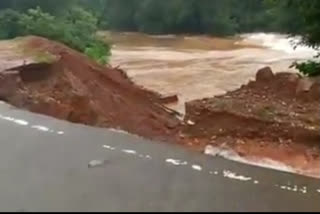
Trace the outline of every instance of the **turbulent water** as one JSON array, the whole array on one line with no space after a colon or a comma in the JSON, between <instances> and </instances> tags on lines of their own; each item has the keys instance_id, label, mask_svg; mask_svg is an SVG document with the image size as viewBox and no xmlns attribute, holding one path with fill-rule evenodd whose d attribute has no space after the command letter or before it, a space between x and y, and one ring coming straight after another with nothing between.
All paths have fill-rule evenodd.
<instances>
[{"instance_id":1,"label":"turbulent water","mask_svg":"<svg viewBox=\"0 0 320 214\"><path fill-rule=\"evenodd\" d=\"M300 47L294 48L291 39L284 35L259 33L242 35L232 38L215 38L203 36L176 36L172 35L162 36L150 36L142 34L132 33L112 33L111 37L114 44L111 62L114 66L119 66L128 72L129 76L137 83L162 94L178 94L180 101L176 106L170 106L184 113L184 103L191 100L204 98L224 93L229 90L233 90L246 83L255 76L256 71L260 68L266 66L270 66L275 72L286 71L295 72L295 70L289 68L293 61L311 59L317 53L309 47ZM300 38L295 38L293 42L297 42Z\"/></svg>"}]
</instances>

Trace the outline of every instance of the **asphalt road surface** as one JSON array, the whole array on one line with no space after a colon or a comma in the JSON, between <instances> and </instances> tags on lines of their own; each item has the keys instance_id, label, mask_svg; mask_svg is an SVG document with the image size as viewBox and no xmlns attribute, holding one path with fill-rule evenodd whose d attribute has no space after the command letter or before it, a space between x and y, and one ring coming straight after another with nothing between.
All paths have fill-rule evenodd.
<instances>
[{"instance_id":1,"label":"asphalt road surface","mask_svg":"<svg viewBox=\"0 0 320 214\"><path fill-rule=\"evenodd\" d=\"M195 153L176 146L163 143L152 142L125 133L73 124L18 110L2 103L0 109L0 211L163 211L320 211L320 180L246 165L218 158L210 157Z\"/></svg>"}]
</instances>

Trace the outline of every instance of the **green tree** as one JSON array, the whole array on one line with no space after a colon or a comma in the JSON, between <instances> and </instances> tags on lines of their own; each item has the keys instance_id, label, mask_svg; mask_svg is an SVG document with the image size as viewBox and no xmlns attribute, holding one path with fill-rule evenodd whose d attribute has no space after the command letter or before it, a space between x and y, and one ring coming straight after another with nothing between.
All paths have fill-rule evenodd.
<instances>
[{"instance_id":1,"label":"green tree","mask_svg":"<svg viewBox=\"0 0 320 214\"><path fill-rule=\"evenodd\" d=\"M320 42L320 22L319 24L320 16L320 1L314 0L303 1L301 0L299 1L287 0L287 7L290 9L294 8L298 12L297 15L298 17L302 17L303 27L299 32L293 32L294 36L296 34L302 36L302 45L306 45L319 50ZM308 76L316 76L320 75L320 64L319 60L320 52L319 53L314 60L310 60L306 62L300 63L295 63L294 66L302 73Z\"/></svg>"},{"instance_id":2,"label":"green tree","mask_svg":"<svg viewBox=\"0 0 320 214\"><path fill-rule=\"evenodd\" d=\"M22 35L22 27L19 21L21 16L20 16L19 12L15 11L11 9L6 9L0 12L0 39L11 39L17 36L18 35Z\"/></svg>"},{"instance_id":3,"label":"green tree","mask_svg":"<svg viewBox=\"0 0 320 214\"><path fill-rule=\"evenodd\" d=\"M91 57L101 63L106 63L110 53L110 46L101 40L96 34L98 29L97 24L97 19L90 13L81 8L72 8L61 17L57 17L45 12L39 7L35 9L30 9L24 13L19 13L12 10L5 10L0 13L0 23L1 25L0 38L4 39L13 38L17 36L32 35L40 36L55 40L64 43L70 47L80 51L86 53Z\"/></svg>"}]
</instances>

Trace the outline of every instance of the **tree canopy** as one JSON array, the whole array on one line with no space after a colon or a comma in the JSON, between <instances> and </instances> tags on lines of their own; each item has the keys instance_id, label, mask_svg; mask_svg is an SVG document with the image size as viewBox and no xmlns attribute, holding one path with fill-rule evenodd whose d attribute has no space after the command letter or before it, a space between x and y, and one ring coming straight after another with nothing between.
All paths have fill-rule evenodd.
<instances>
[{"instance_id":1,"label":"tree canopy","mask_svg":"<svg viewBox=\"0 0 320 214\"><path fill-rule=\"evenodd\" d=\"M122 31L137 31L155 34L180 33L223 35L231 35L236 33L262 31L273 31L280 32L299 31L302 23L301 18L297 18L297 7L287 7L289 0L66 0L1 0L0 5L0 10L4 8L9 8L15 10L22 11L39 6L43 11L48 12L54 15L61 15L70 7L80 6L90 11L97 17L100 28ZM299 0L293 0L296 6L310 1Z\"/></svg>"},{"instance_id":2,"label":"tree canopy","mask_svg":"<svg viewBox=\"0 0 320 214\"><path fill-rule=\"evenodd\" d=\"M0 0L0 38L10 38L18 35L33 34L44 36L55 39L59 38L63 42L82 51L86 49L90 56L97 57L102 50L98 50L98 42L92 43L96 30L130 31L143 32L151 34L206 34L220 36L224 36L250 32L276 32L302 36L302 43L317 48L320 43L320 0L314 0L45 0ZM320 64L314 62L312 69ZM37 12L31 9L41 8ZM311 68L303 65L302 68Z\"/></svg>"}]
</instances>

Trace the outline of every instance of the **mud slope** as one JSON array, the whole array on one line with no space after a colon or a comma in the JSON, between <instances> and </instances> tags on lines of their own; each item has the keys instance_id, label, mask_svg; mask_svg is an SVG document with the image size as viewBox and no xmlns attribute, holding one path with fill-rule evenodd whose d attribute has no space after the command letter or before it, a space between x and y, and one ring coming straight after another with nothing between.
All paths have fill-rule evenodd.
<instances>
[{"instance_id":1,"label":"mud slope","mask_svg":"<svg viewBox=\"0 0 320 214\"><path fill-rule=\"evenodd\" d=\"M265 68L258 71L255 80L237 90L228 92L224 95L211 98L193 101L186 103L186 114L185 121L188 125L183 128L183 135L187 142L192 142L192 146L201 149L212 147L206 153L211 153L213 147L220 149L225 149L236 152L239 156L256 161L264 158L282 163L301 171L305 174L319 177L320 173L320 111L319 107L320 97L320 88L319 81L300 77L299 75L291 73L281 73L273 74L270 68Z\"/></svg>"},{"instance_id":2,"label":"mud slope","mask_svg":"<svg viewBox=\"0 0 320 214\"><path fill-rule=\"evenodd\" d=\"M19 40L19 49L3 45L0 54L0 63L6 66L0 66L0 98L17 107L77 123L96 126L117 128L149 138L173 141L180 124L174 113L164 107L161 103L159 95L153 93L133 84L123 71L109 67L100 66L83 55L61 44L38 37L28 37ZM54 56L54 60L43 60L42 54L49 54ZM21 56L15 56L18 51Z\"/></svg>"},{"instance_id":3,"label":"mud slope","mask_svg":"<svg viewBox=\"0 0 320 214\"><path fill-rule=\"evenodd\" d=\"M237 90L229 92L222 96L218 96L210 99L205 99L198 101L193 101L186 104L186 119L195 122L195 126L188 126L188 133L210 137L213 135L255 138L266 138L270 140L286 139L298 142L312 144L320 144L320 117L319 112L320 90L319 84L308 79L299 77L297 74L283 73L273 74L270 68L265 68L257 72L256 82L255 80Z\"/></svg>"}]
</instances>

